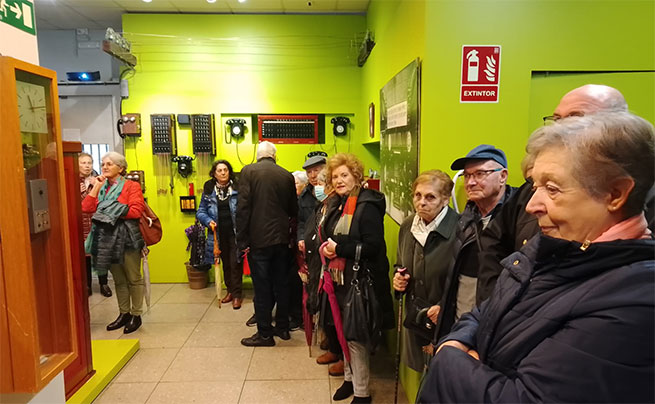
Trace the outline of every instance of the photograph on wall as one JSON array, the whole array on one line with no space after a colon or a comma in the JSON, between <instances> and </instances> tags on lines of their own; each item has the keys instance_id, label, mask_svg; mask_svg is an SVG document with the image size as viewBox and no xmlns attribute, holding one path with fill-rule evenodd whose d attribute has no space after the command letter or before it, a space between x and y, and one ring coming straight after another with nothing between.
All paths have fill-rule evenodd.
<instances>
[{"instance_id":1,"label":"photograph on wall","mask_svg":"<svg viewBox=\"0 0 655 404\"><path fill-rule=\"evenodd\" d=\"M381 191L385 194L387 213L399 224L413 212L411 185L418 174L419 148L419 113L420 91L420 62L417 58L391 79L380 91L380 129Z\"/></svg>"}]
</instances>

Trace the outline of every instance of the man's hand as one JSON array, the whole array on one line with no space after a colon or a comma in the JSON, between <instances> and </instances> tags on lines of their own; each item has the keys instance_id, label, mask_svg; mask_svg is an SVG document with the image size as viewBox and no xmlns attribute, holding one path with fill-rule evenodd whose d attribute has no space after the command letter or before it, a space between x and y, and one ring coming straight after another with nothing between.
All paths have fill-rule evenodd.
<instances>
[{"instance_id":1,"label":"man's hand","mask_svg":"<svg viewBox=\"0 0 655 404\"><path fill-rule=\"evenodd\" d=\"M440 306L438 305L433 305L428 309L427 314L428 318L435 324L437 323L438 316L440 311Z\"/></svg>"},{"instance_id":2,"label":"man's hand","mask_svg":"<svg viewBox=\"0 0 655 404\"><path fill-rule=\"evenodd\" d=\"M397 272L394 274L393 281L393 287L396 291L403 292L406 290L410 277L410 275L408 274L401 275L401 274Z\"/></svg>"},{"instance_id":3,"label":"man's hand","mask_svg":"<svg viewBox=\"0 0 655 404\"><path fill-rule=\"evenodd\" d=\"M437 355L441 349L445 346L450 346L458 349L468 354L472 357L477 360L479 360L479 355L476 350L471 349L467 346L458 341L454 340L450 340L441 344L437 350Z\"/></svg>"}]
</instances>

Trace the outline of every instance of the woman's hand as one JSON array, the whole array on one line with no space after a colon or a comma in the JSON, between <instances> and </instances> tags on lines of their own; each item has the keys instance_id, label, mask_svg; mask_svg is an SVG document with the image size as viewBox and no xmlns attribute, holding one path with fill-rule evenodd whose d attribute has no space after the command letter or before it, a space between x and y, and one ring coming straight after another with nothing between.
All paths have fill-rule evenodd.
<instances>
[{"instance_id":1,"label":"woman's hand","mask_svg":"<svg viewBox=\"0 0 655 404\"><path fill-rule=\"evenodd\" d=\"M324 256L329 259L333 259L333 258L337 257L336 250L337 243L333 240L330 238L328 238L328 244L324 247L323 252Z\"/></svg>"},{"instance_id":2,"label":"woman's hand","mask_svg":"<svg viewBox=\"0 0 655 404\"><path fill-rule=\"evenodd\" d=\"M450 346L458 349L468 354L472 357L477 360L479 360L479 355L476 350L471 349L467 346L458 341L454 340L450 340L441 344L437 350L437 355L441 349L445 346Z\"/></svg>"},{"instance_id":3,"label":"woman's hand","mask_svg":"<svg viewBox=\"0 0 655 404\"><path fill-rule=\"evenodd\" d=\"M438 305L433 305L428 309L427 314L428 318L435 324L437 323L438 316L440 311L440 306Z\"/></svg>"},{"instance_id":4,"label":"woman's hand","mask_svg":"<svg viewBox=\"0 0 655 404\"><path fill-rule=\"evenodd\" d=\"M213 220L211 220L209 224L209 228L213 231L216 227L216 222Z\"/></svg>"},{"instance_id":5,"label":"woman's hand","mask_svg":"<svg viewBox=\"0 0 655 404\"><path fill-rule=\"evenodd\" d=\"M393 287L396 291L403 292L406 290L410 278L410 274L401 275L400 273L396 272L393 278Z\"/></svg>"},{"instance_id":6,"label":"woman's hand","mask_svg":"<svg viewBox=\"0 0 655 404\"><path fill-rule=\"evenodd\" d=\"M89 195L93 197L97 197L101 189L105 184L107 180L103 175L102 175L95 177L95 181L92 188L89 192Z\"/></svg>"}]
</instances>

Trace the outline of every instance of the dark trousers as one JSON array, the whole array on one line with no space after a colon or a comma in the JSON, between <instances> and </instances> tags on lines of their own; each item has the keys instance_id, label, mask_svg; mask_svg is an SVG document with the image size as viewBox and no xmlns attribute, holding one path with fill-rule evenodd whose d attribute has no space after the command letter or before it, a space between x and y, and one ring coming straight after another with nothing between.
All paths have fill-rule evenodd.
<instances>
[{"instance_id":1,"label":"dark trousers","mask_svg":"<svg viewBox=\"0 0 655 404\"><path fill-rule=\"evenodd\" d=\"M256 299L254 301L258 332L263 337L269 337L273 335L272 318L273 305L277 302L277 306L275 319L277 328L281 330L287 330L289 326L289 274L290 270L289 261L290 250L287 244L279 244L262 248L251 248L248 256Z\"/></svg>"},{"instance_id":2,"label":"dark trousers","mask_svg":"<svg viewBox=\"0 0 655 404\"><path fill-rule=\"evenodd\" d=\"M242 268L242 264L237 262L235 236L232 227L223 227L223 231L219 225L219 244L221 252L220 256L223 264L223 276L227 289L228 293L230 293L236 298L242 298L242 277L243 273Z\"/></svg>"},{"instance_id":3,"label":"dark trousers","mask_svg":"<svg viewBox=\"0 0 655 404\"><path fill-rule=\"evenodd\" d=\"M91 289L92 285L92 273L91 256L87 255L85 258L86 265L87 281L87 285L89 290ZM106 285L108 282L108 275L98 275L99 284L102 285Z\"/></svg>"}]
</instances>

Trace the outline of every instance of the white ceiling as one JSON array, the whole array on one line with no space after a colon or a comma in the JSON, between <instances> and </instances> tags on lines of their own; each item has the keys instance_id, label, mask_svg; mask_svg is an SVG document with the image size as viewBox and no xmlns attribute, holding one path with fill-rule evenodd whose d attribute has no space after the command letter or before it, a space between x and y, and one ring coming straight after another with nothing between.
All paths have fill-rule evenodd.
<instances>
[{"instance_id":1,"label":"white ceiling","mask_svg":"<svg viewBox=\"0 0 655 404\"><path fill-rule=\"evenodd\" d=\"M130 12L143 13L201 13L210 14L214 13L225 14L256 13L294 14L302 13L321 14L341 14L366 13L370 0L309 0L252 0L247 0L243 3L233 0L218 0L214 3L209 3L205 0L153 0L149 3L138 0L34 0L37 28L43 30L83 28L104 30L109 26L121 32L121 14Z\"/></svg>"}]
</instances>

